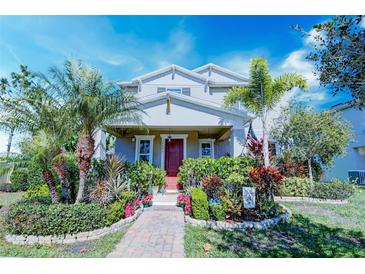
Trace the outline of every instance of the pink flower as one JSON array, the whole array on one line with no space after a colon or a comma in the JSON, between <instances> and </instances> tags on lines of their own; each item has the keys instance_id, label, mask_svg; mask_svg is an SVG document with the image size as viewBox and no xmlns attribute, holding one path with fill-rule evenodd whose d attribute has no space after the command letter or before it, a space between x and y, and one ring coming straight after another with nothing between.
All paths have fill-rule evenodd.
<instances>
[{"instance_id":1,"label":"pink flower","mask_svg":"<svg viewBox=\"0 0 365 274\"><path fill-rule=\"evenodd\" d=\"M191 200L191 196L184 196L184 213L186 214L190 214L192 210Z\"/></svg>"},{"instance_id":2,"label":"pink flower","mask_svg":"<svg viewBox=\"0 0 365 274\"><path fill-rule=\"evenodd\" d=\"M177 206L183 206L184 202L184 196L181 192L177 197Z\"/></svg>"},{"instance_id":3,"label":"pink flower","mask_svg":"<svg viewBox=\"0 0 365 274\"><path fill-rule=\"evenodd\" d=\"M132 201L132 206L136 208L138 208L142 202L143 201L139 198L137 198Z\"/></svg>"},{"instance_id":4,"label":"pink flower","mask_svg":"<svg viewBox=\"0 0 365 274\"><path fill-rule=\"evenodd\" d=\"M134 206L130 204L128 204L125 206L124 213L125 218L127 218L134 215L135 211Z\"/></svg>"},{"instance_id":5,"label":"pink flower","mask_svg":"<svg viewBox=\"0 0 365 274\"><path fill-rule=\"evenodd\" d=\"M151 202L153 199L153 195L151 194L149 194L143 197L143 203L145 204Z\"/></svg>"}]
</instances>

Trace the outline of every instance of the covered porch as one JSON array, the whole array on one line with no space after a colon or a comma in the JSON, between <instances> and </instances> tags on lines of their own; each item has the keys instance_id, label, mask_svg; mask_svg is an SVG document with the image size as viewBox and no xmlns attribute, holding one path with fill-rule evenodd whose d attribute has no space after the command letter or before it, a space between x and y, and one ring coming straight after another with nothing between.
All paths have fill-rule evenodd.
<instances>
[{"instance_id":1,"label":"covered porch","mask_svg":"<svg viewBox=\"0 0 365 274\"><path fill-rule=\"evenodd\" d=\"M115 154L131 162L142 160L148 161L155 166L165 169L169 176L176 176L183 159L188 158L208 157L217 158L224 156L238 156L244 153L245 133L245 129L235 129L231 126L218 126L164 127L150 127L143 129L135 127L130 127L126 128L120 127L110 127L106 128L107 132L116 137L115 148Z\"/></svg>"}]
</instances>

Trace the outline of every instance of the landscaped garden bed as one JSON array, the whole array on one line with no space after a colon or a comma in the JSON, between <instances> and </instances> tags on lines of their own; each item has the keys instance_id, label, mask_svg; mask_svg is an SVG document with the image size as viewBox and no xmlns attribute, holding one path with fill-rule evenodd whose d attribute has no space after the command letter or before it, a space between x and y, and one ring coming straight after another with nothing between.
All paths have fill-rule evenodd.
<instances>
[{"instance_id":1,"label":"landscaped garden bed","mask_svg":"<svg viewBox=\"0 0 365 274\"><path fill-rule=\"evenodd\" d=\"M242 230L255 228L260 229L266 229L288 219L291 215L290 211L275 202L272 195L282 180L282 177L278 170L273 167L266 168L260 165L255 168L255 159L251 157L241 157L235 158L224 157L217 159L206 158L198 159L190 159L184 160L183 166L180 168L179 179L184 187L184 192L179 195L177 199L177 205L183 208L186 215L185 218L186 223L196 226L206 227L218 230L231 230L238 229Z\"/></svg>"},{"instance_id":2,"label":"landscaped garden bed","mask_svg":"<svg viewBox=\"0 0 365 274\"><path fill-rule=\"evenodd\" d=\"M55 202L52 198L52 192L46 184L33 185L25 192L21 200L13 204L7 209L5 217L6 241L17 244L66 244L94 240L114 232L123 230L141 214L144 207L150 207L153 202L152 188L155 184L159 188L163 188L165 173L147 163L130 164L113 156L103 162L94 162L88 178L88 189L83 203L70 203L72 196L71 194L67 203Z\"/></svg>"}]
</instances>

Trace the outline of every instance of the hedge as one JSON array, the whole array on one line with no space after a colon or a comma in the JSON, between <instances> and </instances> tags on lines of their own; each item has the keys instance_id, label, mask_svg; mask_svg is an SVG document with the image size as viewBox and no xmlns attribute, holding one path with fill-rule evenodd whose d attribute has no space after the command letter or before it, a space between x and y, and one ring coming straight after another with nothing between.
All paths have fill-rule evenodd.
<instances>
[{"instance_id":1,"label":"hedge","mask_svg":"<svg viewBox=\"0 0 365 274\"><path fill-rule=\"evenodd\" d=\"M309 178L293 177L285 177L283 181L283 183L280 187L277 193L281 196L297 196L304 197L308 196L311 190L313 185L310 180Z\"/></svg>"},{"instance_id":2,"label":"hedge","mask_svg":"<svg viewBox=\"0 0 365 274\"><path fill-rule=\"evenodd\" d=\"M194 188L193 190L192 188L192 211L194 218L204 220L208 220L209 218L209 213L208 198L206 193L202 190L198 188Z\"/></svg>"},{"instance_id":3,"label":"hedge","mask_svg":"<svg viewBox=\"0 0 365 274\"><path fill-rule=\"evenodd\" d=\"M74 234L80 232L89 231L104 227L107 221L107 213L105 209L96 204L73 204L69 205L61 204L48 205L40 204L32 204L25 202L21 202L11 206L7 214L5 219L8 232L15 234L43 236L50 235L57 235Z\"/></svg>"},{"instance_id":4,"label":"hedge","mask_svg":"<svg viewBox=\"0 0 365 274\"><path fill-rule=\"evenodd\" d=\"M254 165L254 159L251 157L245 156L233 158L234 157L222 157L217 159L209 158L188 158L183 160L183 165L179 169L178 180L184 187L188 185L199 185L203 178L210 175L216 175L224 180L228 178L232 173L237 173L247 177L248 170Z\"/></svg>"},{"instance_id":5,"label":"hedge","mask_svg":"<svg viewBox=\"0 0 365 274\"><path fill-rule=\"evenodd\" d=\"M348 198L354 193L355 189L354 185L352 184L343 182L337 179L332 180L332 181L325 183L315 182L309 194L309 196L313 198L326 199L336 199L343 200Z\"/></svg>"}]
</instances>

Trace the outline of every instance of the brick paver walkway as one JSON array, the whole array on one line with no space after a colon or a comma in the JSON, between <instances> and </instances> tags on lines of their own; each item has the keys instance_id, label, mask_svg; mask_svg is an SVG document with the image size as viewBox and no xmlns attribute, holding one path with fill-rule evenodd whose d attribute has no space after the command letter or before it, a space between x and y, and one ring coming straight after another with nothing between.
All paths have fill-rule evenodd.
<instances>
[{"instance_id":1,"label":"brick paver walkway","mask_svg":"<svg viewBox=\"0 0 365 274\"><path fill-rule=\"evenodd\" d=\"M119 244L117 245L115 250L108 255L108 257L131 257L137 258L153 257L151 258L168 257L179 258L184 257L184 217L181 208L174 206L153 206L153 207L146 209L136 221L128 230Z\"/></svg>"}]
</instances>

